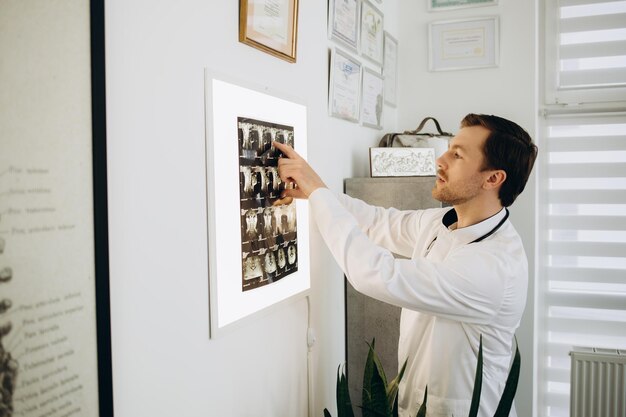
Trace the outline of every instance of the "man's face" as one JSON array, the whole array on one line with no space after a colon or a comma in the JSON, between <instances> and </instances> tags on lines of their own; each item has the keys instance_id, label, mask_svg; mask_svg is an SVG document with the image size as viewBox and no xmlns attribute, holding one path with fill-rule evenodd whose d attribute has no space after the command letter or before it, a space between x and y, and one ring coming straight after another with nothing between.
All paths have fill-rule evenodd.
<instances>
[{"instance_id":1,"label":"man's face","mask_svg":"<svg viewBox=\"0 0 626 417\"><path fill-rule=\"evenodd\" d=\"M470 201L481 193L483 183L489 175L486 171L480 171L484 164L484 155L483 150L485 142L490 133L488 129L481 126L463 127L451 142L448 150L437 159L438 173L436 183L432 191L432 195L436 200L453 205L458 205Z\"/></svg>"}]
</instances>

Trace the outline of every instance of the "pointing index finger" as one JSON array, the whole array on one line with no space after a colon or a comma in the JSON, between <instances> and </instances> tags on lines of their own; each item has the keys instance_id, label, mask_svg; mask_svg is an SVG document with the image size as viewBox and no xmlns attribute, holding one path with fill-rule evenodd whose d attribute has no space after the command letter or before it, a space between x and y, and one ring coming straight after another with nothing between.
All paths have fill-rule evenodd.
<instances>
[{"instance_id":1,"label":"pointing index finger","mask_svg":"<svg viewBox=\"0 0 626 417\"><path fill-rule=\"evenodd\" d=\"M276 148L277 148L290 159L293 159L299 157L299 155L291 146L275 141L273 143Z\"/></svg>"}]
</instances>

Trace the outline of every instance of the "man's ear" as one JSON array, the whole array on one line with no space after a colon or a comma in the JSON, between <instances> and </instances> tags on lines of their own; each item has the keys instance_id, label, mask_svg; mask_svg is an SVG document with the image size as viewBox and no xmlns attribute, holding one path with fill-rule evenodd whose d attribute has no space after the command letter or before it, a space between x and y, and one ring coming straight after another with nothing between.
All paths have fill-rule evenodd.
<instances>
[{"instance_id":1,"label":"man's ear","mask_svg":"<svg viewBox=\"0 0 626 417\"><path fill-rule=\"evenodd\" d=\"M489 175L483 185L483 188L488 189L495 189L500 187L505 181L507 176L505 170L492 170L494 171L489 171Z\"/></svg>"}]
</instances>

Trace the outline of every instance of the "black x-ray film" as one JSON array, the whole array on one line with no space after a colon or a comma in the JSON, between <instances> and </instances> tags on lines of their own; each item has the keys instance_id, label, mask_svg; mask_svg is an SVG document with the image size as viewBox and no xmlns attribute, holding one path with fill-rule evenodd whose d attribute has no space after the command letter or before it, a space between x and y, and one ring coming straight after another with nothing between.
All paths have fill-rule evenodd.
<instances>
[{"instance_id":1,"label":"black x-ray film","mask_svg":"<svg viewBox=\"0 0 626 417\"><path fill-rule=\"evenodd\" d=\"M296 203L280 204L280 196L286 185L278 175L278 159L282 154L271 144L275 141L294 146L294 127L238 116L239 173L240 183L240 215L241 223L242 291L246 291L275 282L297 271L298 261L296 210Z\"/></svg>"}]
</instances>

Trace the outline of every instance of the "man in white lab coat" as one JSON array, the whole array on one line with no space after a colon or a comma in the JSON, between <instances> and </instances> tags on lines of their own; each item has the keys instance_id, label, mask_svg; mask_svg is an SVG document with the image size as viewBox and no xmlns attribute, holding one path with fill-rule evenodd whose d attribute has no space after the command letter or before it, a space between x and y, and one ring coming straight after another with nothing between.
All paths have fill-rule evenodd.
<instances>
[{"instance_id":1,"label":"man in white lab coat","mask_svg":"<svg viewBox=\"0 0 626 417\"><path fill-rule=\"evenodd\" d=\"M470 409L480 336L483 338L483 381L479 416L493 417L504 387L514 347L514 333L520 322L526 299L528 275L527 259L519 236L508 219L508 207L523 190L536 159L537 149L527 132L513 122L494 116L470 114L463 119L459 133L451 141L449 149L437 159L437 178L432 194L435 199L450 204L453 208L401 211L370 206L359 200L331 192L311 167L290 147L280 144L275 145L285 156L278 161L281 180L295 183L295 187L285 191L285 197L308 198L311 214L332 254L355 289L374 298L402 307L398 357L400 365L408 359L407 369L399 391L399 409L401 417L414 417L428 385L428 417L466 417ZM391 253L403 255L410 259L395 259ZM514 408L509 415L516 416Z\"/></svg>"}]
</instances>

